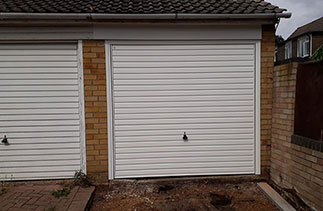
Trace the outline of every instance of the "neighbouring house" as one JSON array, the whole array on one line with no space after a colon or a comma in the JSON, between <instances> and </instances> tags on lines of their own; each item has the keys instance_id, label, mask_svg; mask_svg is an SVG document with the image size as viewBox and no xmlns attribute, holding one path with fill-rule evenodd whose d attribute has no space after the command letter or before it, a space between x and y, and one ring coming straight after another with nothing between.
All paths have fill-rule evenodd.
<instances>
[{"instance_id":1,"label":"neighbouring house","mask_svg":"<svg viewBox=\"0 0 323 211\"><path fill-rule=\"evenodd\" d=\"M287 60L300 61L308 61L318 48L323 45L323 17L318 19L299 28L288 37L288 39L281 43L276 46L276 61L274 62L280 63Z\"/></svg>"},{"instance_id":2,"label":"neighbouring house","mask_svg":"<svg viewBox=\"0 0 323 211\"><path fill-rule=\"evenodd\" d=\"M291 14L280 8L261 0L209 0L205 1L187 0L135 0L121 1L99 0L68 0L42 1L0 0L0 142L0 180L23 180L72 178L75 171L81 170L97 181L109 179L207 175L253 175L266 174L270 167L274 55L275 45L275 25L280 18L289 18Z\"/></svg>"}]
</instances>

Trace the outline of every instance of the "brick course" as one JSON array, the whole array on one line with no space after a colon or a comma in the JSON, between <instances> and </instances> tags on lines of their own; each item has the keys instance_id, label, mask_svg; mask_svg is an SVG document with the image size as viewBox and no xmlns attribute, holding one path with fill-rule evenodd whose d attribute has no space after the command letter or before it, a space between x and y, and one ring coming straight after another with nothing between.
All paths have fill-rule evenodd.
<instances>
[{"instance_id":1,"label":"brick course","mask_svg":"<svg viewBox=\"0 0 323 211\"><path fill-rule=\"evenodd\" d=\"M83 53L84 75L84 85L85 107L86 140L87 166L87 175L97 181L103 181L108 179L108 149L107 126L106 78L105 55L105 50L104 41L83 41Z\"/></svg>"},{"instance_id":2,"label":"brick course","mask_svg":"<svg viewBox=\"0 0 323 211\"><path fill-rule=\"evenodd\" d=\"M297 145L291 143L291 137L294 131L294 110L295 104L296 78L298 63L290 63L279 66L276 66L274 72L273 107L272 136L271 167L271 178L275 183L284 188L288 188L295 189L303 200L309 205L319 210L323 210L322 199L323 201L323 153Z\"/></svg>"}]
</instances>

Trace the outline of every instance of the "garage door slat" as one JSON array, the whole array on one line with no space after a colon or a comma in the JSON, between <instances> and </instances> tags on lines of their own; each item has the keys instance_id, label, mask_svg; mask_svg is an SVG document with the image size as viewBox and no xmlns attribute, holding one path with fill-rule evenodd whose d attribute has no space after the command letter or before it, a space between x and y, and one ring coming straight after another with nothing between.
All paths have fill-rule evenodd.
<instances>
[{"instance_id":1,"label":"garage door slat","mask_svg":"<svg viewBox=\"0 0 323 211\"><path fill-rule=\"evenodd\" d=\"M57 97L63 97L67 96L74 97L78 97L78 91L35 91L31 92L25 91L22 91L18 92L0 92L0 98L6 98L11 97L9 98L18 97Z\"/></svg>"},{"instance_id":2,"label":"garage door slat","mask_svg":"<svg viewBox=\"0 0 323 211\"><path fill-rule=\"evenodd\" d=\"M15 62L10 62L0 61L0 68L21 67L19 68L28 67L45 67L43 68L52 67L58 67L56 68L63 67L77 67L77 63L76 61L70 62L62 62L52 61L34 62L30 61L26 62L19 61Z\"/></svg>"},{"instance_id":3,"label":"garage door slat","mask_svg":"<svg viewBox=\"0 0 323 211\"><path fill-rule=\"evenodd\" d=\"M152 125L122 125L124 126L116 125L115 127L115 131L125 131L123 130L132 131L137 131L158 130L175 130L196 129L216 129L237 128L253 128L253 123L251 120L248 124L248 122L238 123L234 122L230 123L215 123L211 124L203 123L197 124L199 123L181 124L172 124L166 125L162 124Z\"/></svg>"},{"instance_id":4,"label":"garage door slat","mask_svg":"<svg viewBox=\"0 0 323 211\"><path fill-rule=\"evenodd\" d=\"M193 162L188 158L190 157L176 157L172 158L166 157L168 158L152 158L146 159L148 158L136 159L127 160L125 159L119 159L116 164L117 165L142 164L150 164L177 163L188 163ZM242 161L251 161L254 159L253 155L236 156L226 155L228 156L221 155L223 156L216 156L212 155L214 156L200 156L195 158L194 161L197 162L218 162L225 161L223 162Z\"/></svg>"},{"instance_id":5,"label":"garage door slat","mask_svg":"<svg viewBox=\"0 0 323 211\"><path fill-rule=\"evenodd\" d=\"M119 165L117 171L128 171L141 169L144 170L156 170L156 169L160 170L164 169L166 171L173 168L174 168L175 165L177 169L185 169L190 168L194 169L209 168L225 168L246 167L251 167L251 169L254 165L250 164L250 160L244 162L242 161L234 161L236 162L225 161L209 163L210 162L203 162L199 163L195 162L187 163L183 163L159 164L155 163L152 165L133 164L129 165Z\"/></svg>"},{"instance_id":6,"label":"garage door slat","mask_svg":"<svg viewBox=\"0 0 323 211\"><path fill-rule=\"evenodd\" d=\"M10 168L0 168L0 171L4 174L10 174L11 172L24 173L45 172L51 172L55 171L55 169L59 168L56 166L43 166L45 167L40 166L34 167L27 166L23 167L21 166L17 168L14 167ZM62 166L58 167L60 168L61 171L78 171L79 165L64 165L66 166Z\"/></svg>"},{"instance_id":7,"label":"garage door slat","mask_svg":"<svg viewBox=\"0 0 323 211\"><path fill-rule=\"evenodd\" d=\"M131 139L128 137L116 137L115 139L116 143L130 142L141 143L139 142L154 141L176 141L180 140L182 141L183 134L182 133L180 134L168 135L168 134L157 136L143 136L131 137ZM195 140L209 140L213 142L217 140L239 139L253 139L253 134L239 134L241 133L236 134L231 134L190 134L190 139Z\"/></svg>"},{"instance_id":8,"label":"garage door slat","mask_svg":"<svg viewBox=\"0 0 323 211\"><path fill-rule=\"evenodd\" d=\"M169 153L171 152L176 153L180 151L185 150L185 152L201 152L220 151L222 150L225 151L233 150L231 151L238 150L236 151L243 150L251 150L254 148L252 144L248 145L237 145L233 146L229 145L223 145L211 146L213 145L207 146L194 146L194 148L179 146L181 147L151 147L153 146L144 147L138 148L140 147L126 148L119 148L115 151L119 154L127 154L134 153L132 154L156 153L160 153L165 152Z\"/></svg>"},{"instance_id":9,"label":"garage door slat","mask_svg":"<svg viewBox=\"0 0 323 211\"><path fill-rule=\"evenodd\" d=\"M225 49L223 50L232 49L240 49L238 50L245 49L254 49L254 45L246 44L195 44L184 44L180 45L176 44L152 45L154 44L130 45L124 45L120 44L118 45L113 45L112 48L113 49L112 53L125 50L129 51L134 50L146 50L148 49L157 51L164 50L170 51L171 50L185 49L186 50L199 50L218 49Z\"/></svg>"},{"instance_id":10,"label":"garage door slat","mask_svg":"<svg viewBox=\"0 0 323 211\"><path fill-rule=\"evenodd\" d=\"M253 112L235 112L231 111L231 112L209 112L201 113L203 112L197 113L199 112L193 113L194 112L188 113L190 112L182 113L179 112L175 113L166 113L168 114L163 113L143 114L132 114L131 116L128 114L116 114L115 117L116 120L124 120L129 119L127 120L136 119L169 119L174 118L172 119L189 118L201 118L206 117L204 118L221 117L233 117L231 118L238 117L245 117L246 119L244 120L249 121L251 117L252 119L254 114Z\"/></svg>"},{"instance_id":11,"label":"garage door slat","mask_svg":"<svg viewBox=\"0 0 323 211\"><path fill-rule=\"evenodd\" d=\"M254 49L228 49L222 48L216 49L212 49L198 50L194 50L194 51L182 49L182 50L178 49L170 51L164 51L151 49L143 50L130 50L132 51L117 50L117 49L113 51L113 57L120 56L170 56L179 56L177 55L186 56L201 56L201 55L205 56L212 55L221 55L219 56L226 55L239 55L243 54L244 55L253 55L254 51Z\"/></svg>"},{"instance_id":12,"label":"garage door slat","mask_svg":"<svg viewBox=\"0 0 323 211\"><path fill-rule=\"evenodd\" d=\"M75 143L80 143L79 137L75 136L77 137L67 137L69 138L63 137L33 137L32 140L29 138L10 138L11 143L13 143L16 145L23 144L27 144L31 145L36 144L56 144Z\"/></svg>"},{"instance_id":13,"label":"garage door slat","mask_svg":"<svg viewBox=\"0 0 323 211\"><path fill-rule=\"evenodd\" d=\"M162 142L156 141L155 142L151 141L134 142L126 141L117 143L114 145L118 148L147 147L147 146L156 147L179 147L200 146L206 146L211 145L209 146L224 145L240 145L238 144L244 145L248 145L253 144L253 140L251 139L238 139L216 140L212 142L211 142L207 140L195 140L189 137L189 141L183 142L181 138L183 137L179 136L178 137L178 138L173 140L163 141Z\"/></svg>"},{"instance_id":14,"label":"garage door slat","mask_svg":"<svg viewBox=\"0 0 323 211\"><path fill-rule=\"evenodd\" d=\"M55 79L60 80L60 79L64 80L71 79L76 79L78 78L78 74L23 74L19 73L17 74L3 74L0 80L0 81L0 85L2 83L1 81L4 80L23 80L34 79L32 80L39 79Z\"/></svg>"},{"instance_id":15,"label":"garage door slat","mask_svg":"<svg viewBox=\"0 0 323 211\"><path fill-rule=\"evenodd\" d=\"M151 97L168 96L202 96L223 95L252 95L254 91L249 89L245 90L236 90L232 89L234 90L203 90L203 93L199 90L191 90L185 91L187 90L175 91L148 91L150 90L144 91L130 91L124 92L126 91L120 92L121 91L117 92L117 90L114 94L115 97L126 97L130 96L135 97L143 97L147 96Z\"/></svg>"},{"instance_id":16,"label":"garage door slat","mask_svg":"<svg viewBox=\"0 0 323 211\"><path fill-rule=\"evenodd\" d=\"M17 121L0 121L0 127L20 127L27 126L31 127L36 126L78 126L79 124L79 120L58 120L60 121L54 120L35 121L28 121L30 120L24 121L19 120Z\"/></svg>"},{"instance_id":17,"label":"garage door slat","mask_svg":"<svg viewBox=\"0 0 323 211\"><path fill-rule=\"evenodd\" d=\"M238 95L232 94L234 95L216 95L202 96L198 95L180 96L159 96L155 97L151 96L137 97L130 96L122 97L114 97L114 102L118 103L139 102L176 102L180 101L184 102L199 101L207 101L230 100L234 101L245 100L253 100L253 96L252 94L246 95L241 94L241 95L236 94Z\"/></svg>"},{"instance_id":18,"label":"garage door slat","mask_svg":"<svg viewBox=\"0 0 323 211\"><path fill-rule=\"evenodd\" d=\"M121 103L114 103L115 107L120 109L127 108L169 108L169 107L173 108L182 107L180 108L189 107L201 107L201 111L204 107L208 107L212 106L216 107L229 106L252 106L254 102L249 100L241 100L237 101L232 99L230 100L226 100L210 101L206 101L176 102L167 103L161 102L141 102Z\"/></svg>"},{"instance_id":19,"label":"garage door slat","mask_svg":"<svg viewBox=\"0 0 323 211\"><path fill-rule=\"evenodd\" d=\"M35 86L31 85L29 86L1 86L1 88L0 92L9 92L22 91L26 92L31 91L38 91L42 92L45 91L56 91L54 92L61 91L78 91L76 86L63 85L57 86Z\"/></svg>"},{"instance_id":20,"label":"garage door slat","mask_svg":"<svg viewBox=\"0 0 323 211\"><path fill-rule=\"evenodd\" d=\"M219 134L225 134L230 133L228 134L237 133L245 134L248 133L253 133L253 127L241 128L237 128L233 127L225 129L217 129L219 128L211 129L191 129L190 126L186 126L189 128L181 130L179 129L168 130L164 129L165 130L146 130L128 131L125 133L122 131L115 131L115 137L129 137L130 140L132 136L159 136L164 134L173 135L179 134L180 135L184 133L185 131L188 135L191 134L193 135L198 134L210 134L214 133Z\"/></svg>"},{"instance_id":21,"label":"garage door slat","mask_svg":"<svg viewBox=\"0 0 323 211\"><path fill-rule=\"evenodd\" d=\"M4 50L5 53L7 49L8 50L17 50L18 48L19 52L18 53L24 50L73 50L75 53L77 49L77 45L73 43L66 43L62 44L58 43L53 44L47 43L37 43L27 44L21 43L13 44L15 43L6 44L2 43L0 46L0 50Z\"/></svg>"},{"instance_id":22,"label":"garage door slat","mask_svg":"<svg viewBox=\"0 0 323 211\"><path fill-rule=\"evenodd\" d=\"M0 103L53 103L58 102L56 103L65 102L78 102L80 98L76 97L59 97L55 96L51 97L45 97L41 96L39 97L35 97L25 98L21 97L17 98L12 97L5 97L7 98L2 97L2 102Z\"/></svg>"},{"instance_id":23,"label":"garage door slat","mask_svg":"<svg viewBox=\"0 0 323 211\"><path fill-rule=\"evenodd\" d=\"M128 161L135 159L155 158L155 159L168 157L168 158L172 157L173 158L184 157L188 158L197 157L208 156L206 157L215 156L233 156L231 157L238 156L249 156L254 155L252 151L251 153L250 150L229 150L225 151L222 149L223 150L213 151L189 151L191 152L181 151L176 153L172 152L149 153L135 154L117 154L116 157L117 160L130 160Z\"/></svg>"},{"instance_id":24,"label":"garage door slat","mask_svg":"<svg viewBox=\"0 0 323 211\"><path fill-rule=\"evenodd\" d=\"M113 87L115 92L134 91L148 91L146 90L153 91L176 91L181 90L185 91L190 90L196 91L201 90L205 91L206 90L221 90L242 89L251 89L253 88L252 84L236 83L238 84L194 84L194 88L192 85L172 84L174 85L153 85L155 84L147 85L143 85L129 86L125 85Z\"/></svg>"},{"instance_id":25,"label":"garage door slat","mask_svg":"<svg viewBox=\"0 0 323 211\"><path fill-rule=\"evenodd\" d=\"M0 104L0 109L50 109L67 108L78 108L78 103L52 103L49 105L46 103L36 103L38 104L32 103L25 103L23 104L19 103L11 104L7 103L5 104Z\"/></svg>"},{"instance_id":26,"label":"garage door slat","mask_svg":"<svg viewBox=\"0 0 323 211\"><path fill-rule=\"evenodd\" d=\"M14 79L16 80L9 80L11 81L5 80L1 80L0 87L0 88L3 86L18 86L33 85L31 86L39 85L37 86L46 85L78 85L78 80L71 80L73 79L67 80L62 80L64 79L56 80L47 80L43 79L33 80L32 79L26 80L20 80Z\"/></svg>"},{"instance_id":27,"label":"garage door slat","mask_svg":"<svg viewBox=\"0 0 323 211\"><path fill-rule=\"evenodd\" d=\"M181 67L163 68L159 67L141 68L131 67L127 68L115 67L113 69L116 74L134 74L132 73L141 74L186 74L197 73L197 68L195 67ZM213 66L211 67L198 67L198 73L218 73L239 72L249 72L253 70L253 66L229 66L227 67L223 66L219 66L217 67Z\"/></svg>"},{"instance_id":28,"label":"garage door slat","mask_svg":"<svg viewBox=\"0 0 323 211\"><path fill-rule=\"evenodd\" d=\"M211 84L216 84L237 83L241 84L245 83L249 84L253 82L253 77L248 77L250 78L240 78L242 79L236 78L231 78L211 79L196 79L176 80L176 79L158 80L114 80L114 84L117 85L128 85L126 86L133 85L180 85L178 84L185 85L189 85L196 84L200 85Z\"/></svg>"},{"instance_id":29,"label":"garage door slat","mask_svg":"<svg viewBox=\"0 0 323 211\"><path fill-rule=\"evenodd\" d=\"M5 162L1 164L1 167L8 167L12 168L23 167L28 167L47 166L75 166L80 164L79 157L78 159L72 160L63 160L47 161L41 160L43 161L30 161L22 162L24 161L14 162ZM27 162L29 163L26 163Z\"/></svg>"},{"instance_id":30,"label":"garage door slat","mask_svg":"<svg viewBox=\"0 0 323 211\"><path fill-rule=\"evenodd\" d=\"M35 144L35 143L32 145L27 143L23 144L17 144L13 139L12 141L9 149L9 146L7 150L35 150L56 149L64 148L65 149L74 149L79 147L79 143L78 142L72 143L49 143L51 144L45 143L40 143Z\"/></svg>"},{"instance_id":31,"label":"garage door slat","mask_svg":"<svg viewBox=\"0 0 323 211\"><path fill-rule=\"evenodd\" d=\"M13 156L3 157L1 161L0 162L2 166L2 163L15 162L32 162L39 161L39 155L15 155L17 156ZM43 159L43 161L57 161L78 160L78 162L80 158L80 154L74 153L75 154L71 153L67 154L58 154L54 156L49 156Z\"/></svg>"},{"instance_id":32,"label":"garage door slat","mask_svg":"<svg viewBox=\"0 0 323 211\"><path fill-rule=\"evenodd\" d=\"M2 68L1 73L16 74L24 74L28 73L35 74L54 73L68 74L73 73L77 73L78 71L78 69L74 67L69 67L64 68L60 67L61 68L40 67L36 67L32 68L28 67L21 67L19 68L11 67L9 68L3 69Z\"/></svg>"},{"instance_id":33,"label":"garage door slat","mask_svg":"<svg viewBox=\"0 0 323 211\"><path fill-rule=\"evenodd\" d=\"M132 175L133 178L148 177L163 177L171 175L174 176L192 176L219 175L230 175L253 174L255 168L251 167L235 167L221 168L217 167L219 168L198 168L176 169L168 169L167 171L163 169L153 170L147 170L143 169L131 171L119 171L116 175L117 178L129 178L128 174L129 175Z\"/></svg>"},{"instance_id":34,"label":"garage door slat","mask_svg":"<svg viewBox=\"0 0 323 211\"><path fill-rule=\"evenodd\" d=\"M19 61L27 62L34 61L48 61L46 62L55 61L61 62L64 61L77 61L77 56L75 55L35 55L22 55L20 54L19 56L11 55L4 55L4 56L0 54L0 60L1 62L4 61L14 62ZM9 51L8 53L10 53Z\"/></svg>"},{"instance_id":35,"label":"garage door slat","mask_svg":"<svg viewBox=\"0 0 323 211\"><path fill-rule=\"evenodd\" d=\"M63 126L59 125L60 126L38 126L20 127L6 127L6 133L19 131L20 132L31 132L36 131L41 132L46 131L44 132L57 131L76 131L80 130L80 126L79 125L75 126Z\"/></svg>"},{"instance_id":36,"label":"garage door slat","mask_svg":"<svg viewBox=\"0 0 323 211\"><path fill-rule=\"evenodd\" d=\"M56 137L63 137L67 138L72 137L77 137L80 135L79 131L58 131L54 132L50 131L46 132L42 131L28 132L23 132L18 131L14 132L10 132L6 133L8 138L10 139L10 137L15 138L37 138ZM5 149L9 150L9 146Z\"/></svg>"},{"instance_id":37,"label":"garage door slat","mask_svg":"<svg viewBox=\"0 0 323 211\"><path fill-rule=\"evenodd\" d=\"M30 55L37 56L51 55L66 56L76 56L77 54L78 53L74 50L53 50L55 49L49 50L34 50L36 49L30 50L25 50L27 49L21 50L8 50L8 49L5 51L0 51L0 56L13 56L17 55L26 56L32 56Z\"/></svg>"},{"instance_id":38,"label":"garage door slat","mask_svg":"<svg viewBox=\"0 0 323 211\"><path fill-rule=\"evenodd\" d=\"M128 120L130 119L124 120L120 120L116 121L115 125L149 125L170 124L191 124L192 122L196 124L201 123L234 123L238 122L241 123L245 122L250 122L250 119L246 121L245 117L221 117L217 118L189 118L177 119L179 118L173 119L170 118L166 119L134 119Z\"/></svg>"},{"instance_id":39,"label":"garage door slat","mask_svg":"<svg viewBox=\"0 0 323 211\"><path fill-rule=\"evenodd\" d=\"M13 115L10 116L0 115L0 121L18 121L43 120L79 120L80 116L77 114L72 114L66 115L68 114L63 115L59 114L53 115L45 114L47 115L44 114L40 115L21 115L17 116Z\"/></svg>"},{"instance_id":40,"label":"garage door slat","mask_svg":"<svg viewBox=\"0 0 323 211\"><path fill-rule=\"evenodd\" d=\"M254 62L253 60L247 61L242 61L238 59L233 59L229 61L220 61L190 62L114 62L113 65L114 68L128 68L132 67L143 68L147 68L156 67L160 68L161 67L165 68L184 67L195 67L197 68L202 67L206 67L227 66L225 67L236 66L238 67L243 66L247 66L252 67L254 66ZM10 63L6 63L2 64L0 62L0 65L10 65ZM66 62L65 65L67 66L70 64ZM55 65L52 63L50 63L50 65Z\"/></svg>"},{"instance_id":41,"label":"garage door slat","mask_svg":"<svg viewBox=\"0 0 323 211\"><path fill-rule=\"evenodd\" d=\"M242 106L236 105L238 106L234 106L230 106L207 107L172 107L146 108L121 108L115 109L115 114L139 114L146 113L144 114L151 113L165 113L192 112L239 112L237 111L243 112L248 111L252 111L249 106Z\"/></svg>"},{"instance_id":42,"label":"garage door slat","mask_svg":"<svg viewBox=\"0 0 323 211\"><path fill-rule=\"evenodd\" d=\"M244 77L248 78L253 77L254 72L250 71L249 72L225 73L202 73L198 72L194 74L192 73L188 73L174 74L176 73L171 74L167 73L159 74L130 74L132 73L126 74L114 74L114 79L118 80L135 79L186 79L201 79L206 78L204 79L219 78L235 78L239 77L240 78Z\"/></svg>"},{"instance_id":43,"label":"garage door slat","mask_svg":"<svg viewBox=\"0 0 323 211\"><path fill-rule=\"evenodd\" d=\"M147 62L145 61L154 62L174 62L172 61L180 62L187 61L191 62L195 61L199 62L204 61L233 61L231 60L239 61L252 60L253 58L253 54L248 54L240 55L242 54L232 55L204 55L200 56L196 55L190 56L184 56L180 54L176 55L158 56L141 56L137 55L131 56L116 56L116 54L113 58L113 62L117 63L118 62Z\"/></svg>"},{"instance_id":44,"label":"garage door slat","mask_svg":"<svg viewBox=\"0 0 323 211\"><path fill-rule=\"evenodd\" d=\"M61 154L61 155L68 154L80 154L80 149L78 148L71 149L57 148L59 149L33 150L24 150L24 154L22 155L21 154L21 150L10 150L1 151L2 156L18 156L33 155L40 155L40 157L45 156L55 156ZM45 158L48 159L50 158Z\"/></svg>"}]
</instances>

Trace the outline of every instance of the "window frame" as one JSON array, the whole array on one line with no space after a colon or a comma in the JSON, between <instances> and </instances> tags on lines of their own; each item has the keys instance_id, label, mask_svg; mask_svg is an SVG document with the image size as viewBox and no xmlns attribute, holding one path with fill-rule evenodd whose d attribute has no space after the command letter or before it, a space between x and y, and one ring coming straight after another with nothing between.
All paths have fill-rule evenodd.
<instances>
[{"instance_id":1,"label":"window frame","mask_svg":"<svg viewBox=\"0 0 323 211\"><path fill-rule=\"evenodd\" d=\"M290 41L286 43L285 44L285 48L284 46L285 52L285 59L289 59L292 58L292 42Z\"/></svg>"},{"instance_id":2,"label":"window frame","mask_svg":"<svg viewBox=\"0 0 323 211\"><path fill-rule=\"evenodd\" d=\"M311 54L311 40L309 35L304 35L306 36L303 36L297 39L297 56L302 58L309 57ZM306 52L306 47L308 44L308 48Z\"/></svg>"}]
</instances>

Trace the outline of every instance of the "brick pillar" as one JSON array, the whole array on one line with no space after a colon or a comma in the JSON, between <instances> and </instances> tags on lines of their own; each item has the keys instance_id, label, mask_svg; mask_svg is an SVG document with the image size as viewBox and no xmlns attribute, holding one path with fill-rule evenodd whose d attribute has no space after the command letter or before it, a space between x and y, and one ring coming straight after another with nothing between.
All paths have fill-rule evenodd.
<instances>
[{"instance_id":1,"label":"brick pillar","mask_svg":"<svg viewBox=\"0 0 323 211\"><path fill-rule=\"evenodd\" d=\"M268 175L270 164L271 139L272 112L272 107L273 99L272 101L273 91L273 74L274 64L275 42L275 30L274 25L267 25L262 28L261 54L261 165L262 175Z\"/></svg>"},{"instance_id":2,"label":"brick pillar","mask_svg":"<svg viewBox=\"0 0 323 211\"><path fill-rule=\"evenodd\" d=\"M85 106L86 141L87 165L87 173L89 177L94 179L97 181L103 181L108 179L108 149L107 126L107 107L106 84L105 48L104 41L83 41L83 52L84 74L84 84Z\"/></svg>"}]
</instances>

